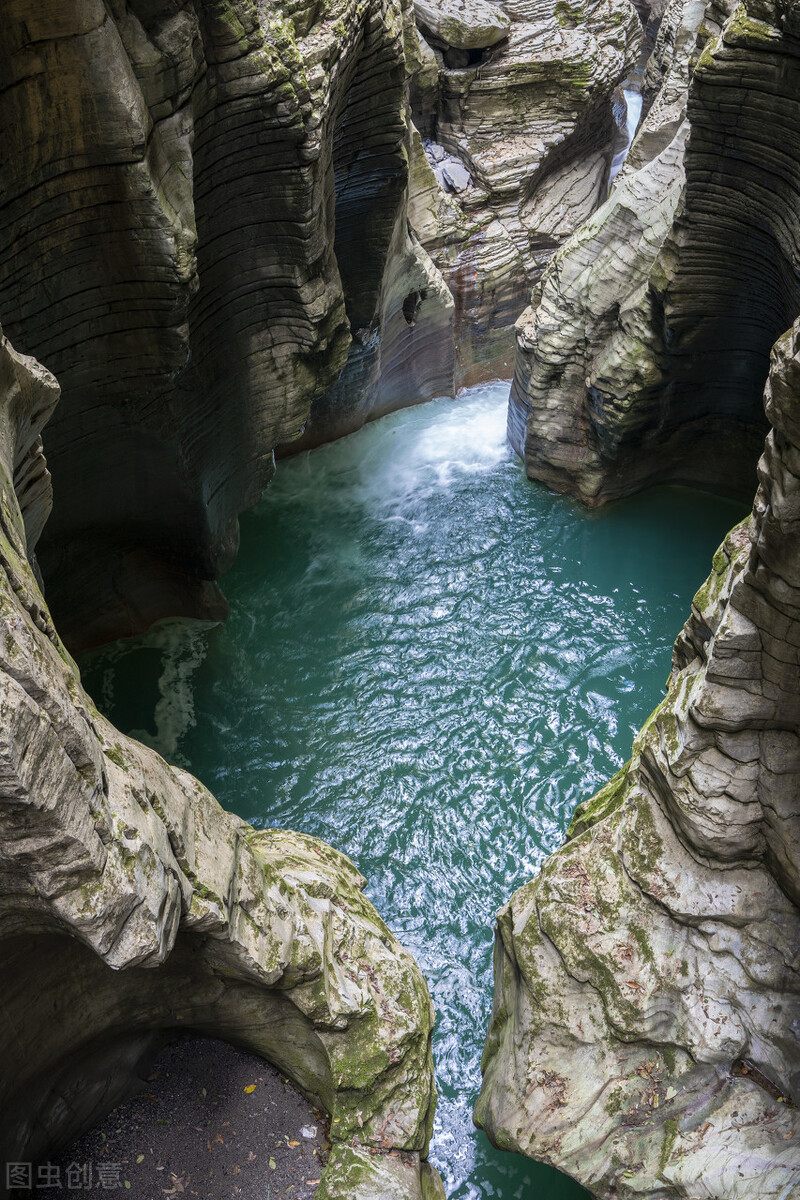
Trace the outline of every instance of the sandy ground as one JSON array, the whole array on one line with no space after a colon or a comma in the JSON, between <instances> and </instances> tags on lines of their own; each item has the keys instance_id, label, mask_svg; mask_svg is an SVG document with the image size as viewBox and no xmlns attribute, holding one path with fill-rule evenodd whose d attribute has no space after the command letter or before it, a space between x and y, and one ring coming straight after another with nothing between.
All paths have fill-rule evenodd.
<instances>
[{"instance_id":1,"label":"sandy ground","mask_svg":"<svg viewBox=\"0 0 800 1200\"><path fill-rule=\"evenodd\" d=\"M273 1067L256 1057L212 1039L186 1038L170 1046L158 1057L142 1093L113 1110L103 1122L52 1163L33 1168L31 1190L16 1189L11 1195L46 1200L98 1197L109 1192L134 1200L161 1200L165 1197L205 1200L310 1200L315 1195L328 1144L326 1121Z\"/></svg>"}]
</instances>

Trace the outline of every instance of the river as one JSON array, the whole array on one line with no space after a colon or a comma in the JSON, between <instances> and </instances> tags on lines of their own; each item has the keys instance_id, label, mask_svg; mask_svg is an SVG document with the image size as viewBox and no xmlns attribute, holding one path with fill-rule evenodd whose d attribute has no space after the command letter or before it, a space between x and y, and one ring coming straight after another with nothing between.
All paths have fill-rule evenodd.
<instances>
[{"instance_id":1,"label":"river","mask_svg":"<svg viewBox=\"0 0 800 1200\"><path fill-rule=\"evenodd\" d=\"M144 737L201 777L223 804L259 826L288 826L322 837L352 857L368 880L367 892L394 931L415 954L431 986L438 1014L435 1049L440 1100L432 1155L453 1199L572 1200L586 1193L545 1167L493 1150L471 1124L482 1045L492 1003L492 914L559 843L574 807L614 773L629 753L633 734L662 696L673 642L722 537L743 513L729 502L685 489L661 488L593 514L529 481L504 439L507 384L491 384L388 417L339 442L283 462L262 503L242 520L241 555L223 584L232 609L225 627L167 626L139 641L109 647L83 661L84 681L102 708L125 731Z\"/></svg>"}]
</instances>

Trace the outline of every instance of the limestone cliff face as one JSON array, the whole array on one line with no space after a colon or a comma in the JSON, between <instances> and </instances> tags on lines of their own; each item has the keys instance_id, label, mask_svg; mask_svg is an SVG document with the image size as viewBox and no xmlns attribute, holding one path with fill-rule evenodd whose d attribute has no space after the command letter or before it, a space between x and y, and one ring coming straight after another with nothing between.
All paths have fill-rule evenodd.
<instances>
[{"instance_id":1,"label":"limestone cliff face","mask_svg":"<svg viewBox=\"0 0 800 1200\"><path fill-rule=\"evenodd\" d=\"M328 1200L433 1200L444 1195L437 1175L424 1161L435 1101L430 1046L433 1009L421 973L362 894L363 880L348 859L312 838L278 830L259 832L223 810L199 782L112 728L94 708L51 622L28 557L49 506L50 490L38 435L59 394L54 379L33 360L18 356L3 337L0 347L0 947L4 979L0 1005L0 1160L21 1162L46 1158L112 1108L126 1091L142 1058L177 1030L191 1029L236 1043L272 1060L333 1117L333 1150L317 1195Z\"/></svg>"},{"instance_id":2,"label":"limestone cliff face","mask_svg":"<svg viewBox=\"0 0 800 1200\"><path fill-rule=\"evenodd\" d=\"M408 130L405 108L404 29L410 19L401 0L327 0L322 5L268 4L255 0L49 0L0 4L0 149L7 166L0 191L0 313L11 337L30 350L58 376L64 397L45 435L57 504L39 551L50 602L66 643L75 648L131 633L166 615L221 616L225 604L214 581L231 564L237 545L237 514L257 499L273 471L273 447L299 436L314 396L317 438L348 430L377 410L452 390L452 300L430 260L407 231ZM412 325L402 315L406 296L425 292ZM327 392L345 367L339 392Z\"/></svg>"},{"instance_id":3,"label":"limestone cliff face","mask_svg":"<svg viewBox=\"0 0 800 1200\"><path fill-rule=\"evenodd\" d=\"M755 484L755 466L765 431L761 400L771 345L800 312L800 161L794 151L800 137L800 8L795 0L702 5L694 0L671 0L644 80L650 111L610 199L557 254L518 325L518 355L509 413L509 434L531 477L595 505L651 483L667 481L707 485L748 499Z\"/></svg>"},{"instance_id":4,"label":"limestone cliff face","mask_svg":"<svg viewBox=\"0 0 800 1200\"><path fill-rule=\"evenodd\" d=\"M600 1196L732 1200L786 1198L800 1194L800 856L800 344L800 321L775 345L765 409L772 426L759 467L760 482L751 518L730 534L676 644L668 695L641 731L625 769L575 815L567 842L501 912L497 928L494 1009L484 1057L484 1082L476 1117L497 1144L556 1164Z\"/></svg>"},{"instance_id":5,"label":"limestone cliff face","mask_svg":"<svg viewBox=\"0 0 800 1200\"><path fill-rule=\"evenodd\" d=\"M505 0L501 6L470 1L459 5L428 0L415 6L420 33L417 48L406 54L412 75L411 98L415 121L425 141L427 157L417 143L412 186L411 223L448 283L456 302L456 332L461 380L509 373L513 358L512 326L551 255L598 206L606 192L613 137L612 96L637 63L641 38L640 21L628 0L566 4L552 0Z\"/></svg>"}]
</instances>

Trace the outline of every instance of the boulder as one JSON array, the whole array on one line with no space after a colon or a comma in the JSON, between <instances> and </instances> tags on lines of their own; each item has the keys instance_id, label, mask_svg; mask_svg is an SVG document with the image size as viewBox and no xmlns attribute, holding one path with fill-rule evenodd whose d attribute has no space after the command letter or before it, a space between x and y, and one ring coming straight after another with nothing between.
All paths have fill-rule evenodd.
<instances>
[{"instance_id":1,"label":"boulder","mask_svg":"<svg viewBox=\"0 0 800 1200\"><path fill-rule=\"evenodd\" d=\"M414 0L414 10L417 22L435 41L447 47L464 50L487 48L495 45L508 36L511 21L502 8L485 0Z\"/></svg>"}]
</instances>

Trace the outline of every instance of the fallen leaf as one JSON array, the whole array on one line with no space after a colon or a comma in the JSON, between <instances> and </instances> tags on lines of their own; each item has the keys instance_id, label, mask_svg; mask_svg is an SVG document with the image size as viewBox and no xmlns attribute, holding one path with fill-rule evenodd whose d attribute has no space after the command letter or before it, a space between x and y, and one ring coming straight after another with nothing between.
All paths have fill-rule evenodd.
<instances>
[{"instance_id":1,"label":"fallen leaf","mask_svg":"<svg viewBox=\"0 0 800 1200\"><path fill-rule=\"evenodd\" d=\"M145 1154L139 1154L136 1159L136 1163L138 1164L144 1161L145 1156L143 1155Z\"/></svg>"},{"instance_id":2,"label":"fallen leaf","mask_svg":"<svg viewBox=\"0 0 800 1200\"><path fill-rule=\"evenodd\" d=\"M232 1173L234 1176L239 1174L240 1172L240 1168L238 1165L234 1165L232 1169Z\"/></svg>"},{"instance_id":3,"label":"fallen leaf","mask_svg":"<svg viewBox=\"0 0 800 1200\"><path fill-rule=\"evenodd\" d=\"M296 1140L289 1140L288 1143L287 1143L289 1147L294 1148L299 1146L300 1142Z\"/></svg>"},{"instance_id":4,"label":"fallen leaf","mask_svg":"<svg viewBox=\"0 0 800 1200\"><path fill-rule=\"evenodd\" d=\"M275 1170L277 1165L276 1162L274 1158L270 1157L269 1162L269 1166L270 1170Z\"/></svg>"},{"instance_id":5,"label":"fallen leaf","mask_svg":"<svg viewBox=\"0 0 800 1200\"><path fill-rule=\"evenodd\" d=\"M254 1092L257 1088L257 1084L252 1084L244 1087L244 1092L249 1094Z\"/></svg>"}]
</instances>

